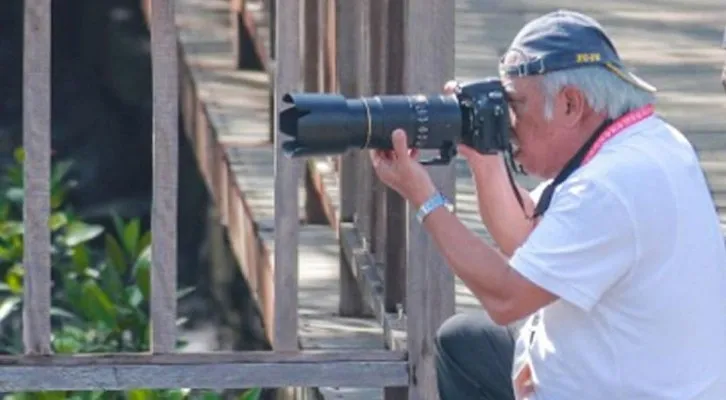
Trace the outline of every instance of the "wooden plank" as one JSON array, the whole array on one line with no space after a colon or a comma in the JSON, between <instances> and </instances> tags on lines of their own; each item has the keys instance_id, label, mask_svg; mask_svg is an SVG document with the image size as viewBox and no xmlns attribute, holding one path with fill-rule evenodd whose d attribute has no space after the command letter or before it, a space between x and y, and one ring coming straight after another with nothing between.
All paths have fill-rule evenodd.
<instances>
[{"instance_id":1,"label":"wooden plank","mask_svg":"<svg viewBox=\"0 0 726 400\"><path fill-rule=\"evenodd\" d=\"M454 277L431 238L415 218L415 210L411 209L408 218L409 238L406 298L407 328L407 343L412 374L408 394L408 399L437 399L436 372L433 358L434 336L441 323L455 312ZM454 76L455 22L455 2L448 0L406 0L404 30L404 92L409 93L441 93L443 83ZM435 184L453 202L455 198L455 176L454 163L447 166L428 167Z\"/></svg>"},{"instance_id":2,"label":"wooden plank","mask_svg":"<svg viewBox=\"0 0 726 400\"><path fill-rule=\"evenodd\" d=\"M48 226L50 210L50 193L51 91L51 3L46 0L26 0L24 16L23 81L23 142L25 154L24 165L24 247L23 262L25 269L23 303L23 342L26 354L50 354L50 327L51 285L50 234Z\"/></svg>"},{"instance_id":3,"label":"wooden plank","mask_svg":"<svg viewBox=\"0 0 726 400\"><path fill-rule=\"evenodd\" d=\"M352 273L356 280L360 290L374 314L383 328L386 346L391 350L406 350L406 316L402 313L392 313L387 311L384 304L383 293L384 284L380 277L374 258L367 250L364 245L358 230L351 222L342 222L339 227L339 234L341 249L341 256L345 257L347 262L351 267Z\"/></svg>"},{"instance_id":4,"label":"wooden plank","mask_svg":"<svg viewBox=\"0 0 726 400\"><path fill-rule=\"evenodd\" d=\"M207 388L224 389L256 387L318 386L370 387L398 386L406 383L408 379L406 353L375 350L363 351L358 350L327 352L304 351L300 353L246 352L227 354L178 354L157 356L151 355L64 356L42 357L33 356L19 357L0 357L0 392L60 390L122 390L142 388Z\"/></svg>"},{"instance_id":5,"label":"wooden plank","mask_svg":"<svg viewBox=\"0 0 726 400\"><path fill-rule=\"evenodd\" d=\"M370 22L370 74L371 92L376 95L385 93L386 78L385 73L388 60L386 47L388 28L386 23L388 0L370 0L369 18ZM372 187L371 206L371 224L370 229L371 233L370 250L380 265L384 265L386 250L386 222L387 218L386 207L386 187L377 177L372 167L369 172L371 176Z\"/></svg>"},{"instance_id":6,"label":"wooden plank","mask_svg":"<svg viewBox=\"0 0 726 400\"><path fill-rule=\"evenodd\" d=\"M358 79L362 49L362 31L360 18L362 14L362 5L357 1L350 2L335 2L336 54L337 91L346 96L357 96L360 92ZM359 150L351 150L340 156L340 221L350 222L354 220L358 201L357 196L358 176L357 171L361 154ZM360 292L357 283L345 258L341 256L340 263L340 283L339 312L340 316L360 317L367 314L366 305Z\"/></svg>"},{"instance_id":7,"label":"wooden plank","mask_svg":"<svg viewBox=\"0 0 726 400\"><path fill-rule=\"evenodd\" d=\"M371 7L371 0L357 0L355 28L359 36L358 61L356 72L357 89L356 96L368 96L373 95L371 77L371 32L373 28L370 21ZM372 186L372 168L367 151L358 153L356 169L357 174L356 203L356 212L354 220L363 236L366 246L370 246L372 235L372 213L373 209Z\"/></svg>"},{"instance_id":8,"label":"wooden plank","mask_svg":"<svg viewBox=\"0 0 726 400\"><path fill-rule=\"evenodd\" d=\"M176 344L177 233L178 145L178 101L179 97L178 78L178 59L177 36L175 21L175 9L173 0L156 0L151 3L151 21L150 25L153 84L153 188L151 222L152 232L151 314L153 335L152 350L156 353L165 353L174 351Z\"/></svg>"},{"instance_id":9,"label":"wooden plank","mask_svg":"<svg viewBox=\"0 0 726 400\"><path fill-rule=\"evenodd\" d=\"M140 353L100 353L68 354L48 356L40 356L30 355L26 356L6 355L0 356L0 368L11 366L64 366L68 367L81 366L122 366L147 364L152 365L192 365L225 364L236 363L240 364L271 363L289 364L302 363L343 362L368 362L405 361L407 357L405 351L392 351L381 349L371 349L363 351L342 349L340 350L307 350L300 352L272 351L259 350L249 351L221 351L198 353L172 353L162 354Z\"/></svg>"},{"instance_id":10,"label":"wooden plank","mask_svg":"<svg viewBox=\"0 0 726 400\"><path fill-rule=\"evenodd\" d=\"M405 201L394 189L385 188L386 221L385 228L386 247L385 251L384 284L384 295L385 307L388 312L395 312L404 306L406 289L406 245L407 241L406 214L407 210ZM387 20L385 24L387 28L386 42L387 56L385 82L385 92L389 94L398 94L403 92L403 75L404 61L401 56L404 50L404 3L400 1L388 1Z\"/></svg>"},{"instance_id":11,"label":"wooden plank","mask_svg":"<svg viewBox=\"0 0 726 400\"><path fill-rule=\"evenodd\" d=\"M335 0L323 0L325 5L324 14L325 22L323 39L324 43L323 55L324 61L324 92L333 92L337 90L337 84L336 79L337 75L336 68L336 11Z\"/></svg>"},{"instance_id":12,"label":"wooden plank","mask_svg":"<svg viewBox=\"0 0 726 400\"><path fill-rule=\"evenodd\" d=\"M275 136L274 178L275 228L274 278L275 282L274 291L275 316L274 321L274 347L278 350L298 350L298 255L297 251L299 242L299 200L298 187L303 166L300 159L292 159L285 156L282 150L282 134L279 129L279 119L275 117L273 121ZM277 116L284 93L300 90L301 72L301 52L299 38L301 34L300 1L285 1L283 8L279 2L276 7L275 30L276 34L275 47L276 61L274 85L275 101L272 115Z\"/></svg>"}]
</instances>

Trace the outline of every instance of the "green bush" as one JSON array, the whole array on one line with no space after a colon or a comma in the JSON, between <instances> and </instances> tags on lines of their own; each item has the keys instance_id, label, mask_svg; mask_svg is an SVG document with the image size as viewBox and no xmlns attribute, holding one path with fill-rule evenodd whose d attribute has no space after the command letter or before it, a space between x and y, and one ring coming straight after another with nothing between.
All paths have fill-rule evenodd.
<instances>
[{"instance_id":1,"label":"green bush","mask_svg":"<svg viewBox=\"0 0 726 400\"><path fill-rule=\"evenodd\" d=\"M51 234L52 287L51 298L52 348L55 353L100 353L141 352L149 350L150 335L149 306L150 297L151 231L142 232L140 220L136 219L125 221L113 216L113 230L109 233L100 225L86 223L75 215L71 205L67 204L66 196L73 183L66 179L70 165L66 163L53 164L51 176L51 214L49 226ZM21 331L24 269L22 264L23 248L22 208L23 204L23 151L15 151L15 163L5 170L0 177L0 275L3 279L0 283L0 354L22 354L23 348ZM211 391L170 390L140 390L121 392L100 391L94 392L54 392L10 394L3 397L8 400L33 399L75 399L79 400L104 399L185 399L189 398L220 399L221 395ZM251 400L260 398L260 390L249 390L242 395L243 400ZM185 288L178 293L179 298L191 292L192 288Z\"/></svg>"}]
</instances>

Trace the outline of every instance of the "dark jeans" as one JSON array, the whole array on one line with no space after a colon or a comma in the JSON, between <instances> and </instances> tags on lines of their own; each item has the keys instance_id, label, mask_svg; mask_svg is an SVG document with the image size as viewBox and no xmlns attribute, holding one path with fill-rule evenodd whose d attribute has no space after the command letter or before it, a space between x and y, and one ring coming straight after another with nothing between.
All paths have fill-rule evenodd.
<instances>
[{"instance_id":1,"label":"dark jeans","mask_svg":"<svg viewBox=\"0 0 726 400\"><path fill-rule=\"evenodd\" d=\"M485 312L456 314L443 323L438 331L436 339L436 365L439 396L441 400L514 400L514 395L511 380L511 372L516 338L521 322L509 327L500 326L493 322Z\"/></svg>"}]
</instances>

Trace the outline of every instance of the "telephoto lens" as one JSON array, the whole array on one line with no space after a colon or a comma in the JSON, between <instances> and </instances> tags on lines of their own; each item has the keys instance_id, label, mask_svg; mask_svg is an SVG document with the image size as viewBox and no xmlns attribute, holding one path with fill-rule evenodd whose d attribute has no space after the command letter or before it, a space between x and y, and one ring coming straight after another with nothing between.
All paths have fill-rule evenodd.
<instances>
[{"instance_id":1,"label":"telephoto lens","mask_svg":"<svg viewBox=\"0 0 726 400\"><path fill-rule=\"evenodd\" d=\"M312 93L289 93L283 96L283 102L293 105L280 113L279 125L281 132L292 138L281 145L288 156L334 155L340 154L349 149L392 149L391 133L398 128L404 129L408 136L408 145L413 148L446 150L454 148L462 133L462 110L456 95L385 95L357 98L347 98L338 94Z\"/></svg>"}]
</instances>

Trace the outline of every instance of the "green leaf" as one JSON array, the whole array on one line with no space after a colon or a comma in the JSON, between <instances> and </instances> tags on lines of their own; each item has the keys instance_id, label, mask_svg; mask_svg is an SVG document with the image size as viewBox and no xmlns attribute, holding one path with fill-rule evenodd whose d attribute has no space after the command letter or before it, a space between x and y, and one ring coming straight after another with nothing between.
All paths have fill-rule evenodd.
<instances>
[{"instance_id":1,"label":"green leaf","mask_svg":"<svg viewBox=\"0 0 726 400\"><path fill-rule=\"evenodd\" d=\"M183 400L187 398L187 395L189 391L188 389L175 389L171 390L165 391L161 397L166 400Z\"/></svg>"},{"instance_id":2,"label":"green leaf","mask_svg":"<svg viewBox=\"0 0 726 400\"><path fill-rule=\"evenodd\" d=\"M64 274L63 277L63 287L64 289L62 293L65 297L67 302L72 306L74 310L78 312L82 312L83 306L82 302L83 302L81 287L81 285L78 281L77 275L73 274Z\"/></svg>"},{"instance_id":3,"label":"green leaf","mask_svg":"<svg viewBox=\"0 0 726 400\"><path fill-rule=\"evenodd\" d=\"M24 192L22 187L12 187L8 189L7 189L5 193L5 198L9 201L13 203L20 204L22 204L24 199Z\"/></svg>"},{"instance_id":4,"label":"green leaf","mask_svg":"<svg viewBox=\"0 0 726 400\"><path fill-rule=\"evenodd\" d=\"M73 248L71 252L71 258L74 268L77 273L82 274L89 268L91 263L89 254L87 248L83 245L78 245Z\"/></svg>"},{"instance_id":5,"label":"green leaf","mask_svg":"<svg viewBox=\"0 0 726 400\"><path fill-rule=\"evenodd\" d=\"M63 212L56 212L51 214L49 223L51 231L54 232L63 227L68 223L67 215Z\"/></svg>"},{"instance_id":6,"label":"green leaf","mask_svg":"<svg viewBox=\"0 0 726 400\"><path fill-rule=\"evenodd\" d=\"M105 234L105 246L106 256L111 264L115 267L118 272L122 275L126 272L127 268L127 263L126 258L122 249L117 240L110 234Z\"/></svg>"},{"instance_id":7,"label":"green leaf","mask_svg":"<svg viewBox=\"0 0 726 400\"><path fill-rule=\"evenodd\" d=\"M261 397L262 392L261 388L255 388L247 390L243 393L240 399L241 400L259 400Z\"/></svg>"},{"instance_id":8,"label":"green leaf","mask_svg":"<svg viewBox=\"0 0 726 400\"><path fill-rule=\"evenodd\" d=\"M21 294L23 291L23 283L24 269L20 263L16 263L7 271L5 280L7 285L14 294Z\"/></svg>"},{"instance_id":9,"label":"green leaf","mask_svg":"<svg viewBox=\"0 0 726 400\"><path fill-rule=\"evenodd\" d=\"M24 226L22 222L16 221L5 221L0 223L0 238L7 239L12 237L17 236L23 235L24 231Z\"/></svg>"},{"instance_id":10,"label":"green leaf","mask_svg":"<svg viewBox=\"0 0 726 400\"><path fill-rule=\"evenodd\" d=\"M62 206L65 201L66 195L66 191L64 187L59 187L51 190L50 202L51 210L57 210Z\"/></svg>"},{"instance_id":11,"label":"green leaf","mask_svg":"<svg viewBox=\"0 0 726 400\"><path fill-rule=\"evenodd\" d=\"M123 234L123 238L124 246L128 254L135 258L136 257L137 247L138 242L140 233L140 223L139 219L134 219L125 226Z\"/></svg>"},{"instance_id":12,"label":"green leaf","mask_svg":"<svg viewBox=\"0 0 726 400\"><path fill-rule=\"evenodd\" d=\"M104 230L102 226L89 224L79 221L74 221L67 225L65 243L68 247L74 247L82 243L92 240L103 233Z\"/></svg>"},{"instance_id":13,"label":"green leaf","mask_svg":"<svg viewBox=\"0 0 726 400\"><path fill-rule=\"evenodd\" d=\"M195 287L191 286L192 287L188 287L178 290L177 295L177 300L180 300L186 296L187 296L195 291L196 289Z\"/></svg>"},{"instance_id":14,"label":"green leaf","mask_svg":"<svg viewBox=\"0 0 726 400\"><path fill-rule=\"evenodd\" d=\"M84 310L87 317L92 320L97 320L102 322L108 327L112 329L116 327L116 309L107 295L101 289L95 281L91 280L86 280L82 285L82 290Z\"/></svg>"},{"instance_id":15,"label":"green leaf","mask_svg":"<svg viewBox=\"0 0 726 400\"><path fill-rule=\"evenodd\" d=\"M119 237L123 237L124 229L124 222L120 216L115 212L117 211L111 211L111 216L115 230L115 236Z\"/></svg>"},{"instance_id":16,"label":"green leaf","mask_svg":"<svg viewBox=\"0 0 726 400\"><path fill-rule=\"evenodd\" d=\"M140 239L138 244L139 254L143 252L147 247L150 247L152 239L152 232L150 231L145 232Z\"/></svg>"},{"instance_id":17,"label":"green leaf","mask_svg":"<svg viewBox=\"0 0 726 400\"><path fill-rule=\"evenodd\" d=\"M55 317L64 318L73 321L80 322L80 320L78 316L70 312L59 307L51 307L50 311L50 315Z\"/></svg>"},{"instance_id":18,"label":"green leaf","mask_svg":"<svg viewBox=\"0 0 726 400\"><path fill-rule=\"evenodd\" d=\"M144 300L144 295L141 291L140 287L138 285L134 285L126 288L127 301L129 305L135 308L139 307Z\"/></svg>"},{"instance_id":19,"label":"green leaf","mask_svg":"<svg viewBox=\"0 0 726 400\"><path fill-rule=\"evenodd\" d=\"M131 390L127 392L128 400L152 400L156 398L153 391L148 389L134 389L136 390Z\"/></svg>"},{"instance_id":20,"label":"green leaf","mask_svg":"<svg viewBox=\"0 0 726 400\"><path fill-rule=\"evenodd\" d=\"M52 344L55 352L68 354L81 352L83 348L83 343L77 338L72 336L64 335L59 335L53 340Z\"/></svg>"},{"instance_id":21,"label":"green leaf","mask_svg":"<svg viewBox=\"0 0 726 400\"><path fill-rule=\"evenodd\" d=\"M15 160L17 164L23 164L25 159L25 153L24 148L20 147L19 147L14 150L13 155Z\"/></svg>"},{"instance_id":22,"label":"green leaf","mask_svg":"<svg viewBox=\"0 0 726 400\"><path fill-rule=\"evenodd\" d=\"M123 293L123 283L118 273L117 269L112 266L113 265L106 264L102 269L100 273L100 279L103 290L110 298L114 303L118 303Z\"/></svg>"},{"instance_id":23,"label":"green leaf","mask_svg":"<svg viewBox=\"0 0 726 400\"><path fill-rule=\"evenodd\" d=\"M150 288L151 248L147 247L139 256L134 266L133 273L135 280L146 300L149 301L150 297Z\"/></svg>"},{"instance_id":24,"label":"green leaf","mask_svg":"<svg viewBox=\"0 0 726 400\"><path fill-rule=\"evenodd\" d=\"M22 298L19 296L14 296L3 299L5 300L0 304L0 324L2 324L5 320L7 318L15 311L17 306L21 303Z\"/></svg>"},{"instance_id":25,"label":"green leaf","mask_svg":"<svg viewBox=\"0 0 726 400\"><path fill-rule=\"evenodd\" d=\"M0 282L0 293L12 293L12 288L11 290L10 286L5 283Z\"/></svg>"},{"instance_id":26,"label":"green leaf","mask_svg":"<svg viewBox=\"0 0 726 400\"><path fill-rule=\"evenodd\" d=\"M53 188L57 187L63 183L66 177L72 168L73 162L69 160L65 160L57 162L53 167L51 174L51 184Z\"/></svg>"},{"instance_id":27,"label":"green leaf","mask_svg":"<svg viewBox=\"0 0 726 400\"><path fill-rule=\"evenodd\" d=\"M22 258L21 250L11 245L7 247L3 246L0 246L0 261L4 261L11 262L16 260Z\"/></svg>"},{"instance_id":28,"label":"green leaf","mask_svg":"<svg viewBox=\"0 0 726 400\"><path fill-rule=\"evenodd\" d=\"M221 399L221 396L218 394L212 391L204 391L206 392L202 393L201 399L206 400L217 400Z\"/></svg>"}]
</instances>

